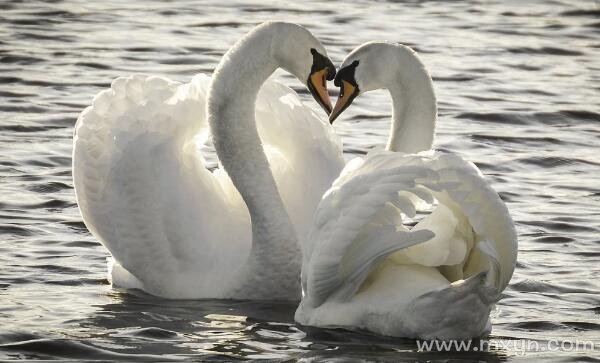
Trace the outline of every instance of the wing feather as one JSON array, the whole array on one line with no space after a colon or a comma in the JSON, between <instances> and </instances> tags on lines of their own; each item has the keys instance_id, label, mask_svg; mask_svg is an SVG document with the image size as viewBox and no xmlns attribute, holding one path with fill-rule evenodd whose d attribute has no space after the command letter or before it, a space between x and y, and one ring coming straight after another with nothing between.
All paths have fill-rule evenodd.
<instances>
[{"instance_id":1,"label":"wing feather","mask_svg":"<svg viewBox=\"0 0 600 363\"><path fill-rule=\"evenodd\" d=\"M208 132L205 116L205 97L210 78L199 74L189 84L182 84L158 77L138 76L116 79L110 89L100 92L78 119L74 140L73 173L76 195L84 221L90 230L107 248L118 263L140 281L148 292L169 297L180 294L183 287L187 286L192 295L202 288L209 294L216 293L207 272L215 273L215 268L234 268L250 245L248 216L234 210L244 209L240 199L227 198L219 181L205 166L201 155L192 144L196 134L206 139ZM231 253L237 248L242 252Z\"/></svg>"},{"instance_id":2,"label":"wing feather","mask_svg":"<svg viewBox=\"0 0 600 363\"><path fill-rule=\"evenodd\" d=\"M256 115L258 130L271 164L275 179L287 210L293 222L300 241L305 241L314 218L314 212L324 193L339 175L344 165L341 142L331 126L324 118L325 114L319 115L300 100L296 92L286 86L274 81L267 81L260 90L256 107Z\"/></svg>"},{"instance_id":3,"label":"wing feather","mask_svg":"<svg viewBox=\"0 0 600 363\"><path fill-rule=\"evenodd\" d=\"M425 246L435 235L435 223L426 223L427 218L442 218L441 210L454 214L457 232L466 236L476 234L479 245L462 264L465 278L487 270L488 281L492 290L498 293L502 291L510 279L516 262L517 241L514 225L506 207L475 166L456 155L436 153L406 154L381 151L367 155L362 162L353 163L352 170L343 172L323 199L316 214L316 221L304 249L303 273L302 280L307 298L315 308L329 298L344 300L350 298L357 290L377 263L395 251ZM402 225L384 225L395 219L390 216L381 217L380 213L399 213L385 210L391 203L407 216L414 216L417 201L422 200L431 203L434 196L440 204L439 212L435 212L419 223L430 228L417 226L410 231L404 229ZM450 243L447 248L460 248L456 251L437 251L451 260L461 259L464 243L469 238L456 240L451 235L444 243Z\"/></svg>"},{"instance_id":4,"label":"wing feather","mask_svg":"<svg viewBox=\"0 0 600 363\"><path fill-rule=\"evenodd\" d=\"M213 172L207 170L200 148L208 139L209 131L205 115L205 102L210 80L209 76L197 75L188 83L183 84L160 77L137 76L117 78L108 89L100 92L78 119L74 137L73 172L76 195L84 221L90 230L108 249L116 261L114 270L125 276L133 275L148 293L169 297L216 297L227 288L227 278L243 264L251 246L250 222L246 206L225 172L219 168ZM285 205L291 216L301 239L305 238L318 203L343 166L341 143L329 124L302 103L294 91L273 81L267 81L259 93L256 106L257 124Z\"/></svg>"}]
</instances>

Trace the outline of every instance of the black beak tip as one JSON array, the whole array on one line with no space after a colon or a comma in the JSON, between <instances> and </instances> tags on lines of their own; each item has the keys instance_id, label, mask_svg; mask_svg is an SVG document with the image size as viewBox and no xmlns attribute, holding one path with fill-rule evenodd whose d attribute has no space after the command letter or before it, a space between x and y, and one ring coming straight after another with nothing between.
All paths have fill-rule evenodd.
<instances>
[{"instance_id":1,"label":"black beak tip","mask_svg":"<svg viewBox=\"0 0 600 363\"><path fill-rule=\"evenodd\" d=\"M326 79L329 81L335 80L334 79L336 75L336 68L333 66L329 66L331 67L328 67L327 75Z\"/></svg>"},{"instance_id":2,"label":"black beak tip","mask_svg":"<svg viewBox=\"0 0 600 363\"><path fill-rule=\"evenodd\" d=\"M339 113L335 115L333 115L329 114L330 118L329 116L329 121L331 125L334 123L334 122L338 117L340 113Z\"/></svg>"}]
</instances>

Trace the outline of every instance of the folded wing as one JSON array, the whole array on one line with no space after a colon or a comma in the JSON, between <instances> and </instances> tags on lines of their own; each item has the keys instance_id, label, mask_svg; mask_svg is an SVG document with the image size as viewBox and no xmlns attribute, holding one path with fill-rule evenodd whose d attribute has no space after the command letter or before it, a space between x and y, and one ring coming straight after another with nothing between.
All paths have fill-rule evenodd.
<instances>
[{"instance_id":1,"label":"folded wing","mask_svg":"<svg viewBox=\"0 0 600 363\"><path fill-rule=\"evenodd\" d=\"M397 263L438 267L450 282L467 278L486 270L489 299L496 299L509 281L515 266L517 249L515 229L506 207L499 197L487 183L474 165L453 154L425 153L410 155L383 151L370 154L362 160L351 163L334 183L319 206L309 239L304 246L303 274L302 278L306 301L315 307L327 300L347 300L355 294L378 262L388 257ZM407 220L416 216L416 212L422 205L429 205L434 211L410 229L404 224Z\"/></svg>"}]
</instances>

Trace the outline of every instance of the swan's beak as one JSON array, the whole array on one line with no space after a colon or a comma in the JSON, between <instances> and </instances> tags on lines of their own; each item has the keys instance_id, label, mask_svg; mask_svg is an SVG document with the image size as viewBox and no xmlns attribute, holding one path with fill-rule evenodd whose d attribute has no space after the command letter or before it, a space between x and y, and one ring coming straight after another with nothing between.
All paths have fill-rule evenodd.
<instances>
[{"instance_id":1,"label":"swan's beak","mask_svg":"<svg viewBox=\"0 0 600 363\"><path fill-rule=\"evenodd\" d=\"M328 115L332 112L332 105L327 88L327 79L333 79L332 75L329 75L329 68L325 68L310 74L307 84L310 92L314 98L321 106L326 111Z\"/></svg>"},{"instance_id":2,"label":"swan's beak","mask_svg":"<svg viewBox=\"0 0 600 363\"><path fill-rule=\"evenodd\" d=\"M353 102L354 98L358 95L359 91L358 87L354 86L349 82L345 80L342 80L342 85L340 88L340 95L329 117L331 125L339 115Z\"/></svg>"}]
</instances>

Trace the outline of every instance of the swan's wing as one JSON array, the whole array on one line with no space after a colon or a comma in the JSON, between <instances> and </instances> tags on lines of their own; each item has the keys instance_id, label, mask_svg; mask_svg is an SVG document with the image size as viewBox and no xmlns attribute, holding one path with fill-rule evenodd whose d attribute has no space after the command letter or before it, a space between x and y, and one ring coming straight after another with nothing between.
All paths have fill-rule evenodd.
<instances>
[{"instance_id":1,"label":"swan's wing","mask_svg":"<svg viewBox=\"0 0 600 363\"><path fill-rule=\"evenodd\" d=\"M332 295L342 300L357 291L375 263L392 252L407 248L414 248L433 238L432 230L413 228L410 232L397 222L404 216L414 216L417 200L429 200L432 194L446 207L466 217L479 242L465 264L465 278L489 268L489 283L495 292L500 293L509 281L516 261L516 235L514 226L505 205L482 177L476 167L455 155L426 153L415 155L386 152L371 153L349 172L343 171L319 206L309 240L313 243L304 251L303 272L303 285L307 297L313 306L317 306ZM397 237L390 237L388 233L398 233Z\"/></svg>"},{"instance_id":2,"label":"swan's wing","mask_svg":"<svg viewBox=\"0 0 600 363\"><path fill-rule=\"evenodd\" d=\"M331 126L322 115L318 114L302 102L294 90L275 81L268 80L260 90L256 105L256 116L259 133L264 144L280 193L301 241L306 238L317 206L324 192L329 188L344 166L341 142Z\"/></svg>"},{"instance_id":3,"label":"swan's wing","mask_svg":"<svg viewBox=\"0 0 600 363\"><path fill-rule=\"evenodd\" d=\"M74 137L73 168L74 183L78 204L87 227L108 249L120 265L140 280L146 290L156 295L180 297L184 285L189 288L188 295L195 296L194 286L210 294L218 294L210 288L215 283L209 280L220 271L233 270L248 251L250 234L247 212L239 198L226 193L219 179L206 169L196 142L203 142L207 134L207 123L205 119L205 99L210 78L199 74L189 84L182 84L158 77L136 76L116 79L110 88L97 95L90 107L83 111L78 120Z\"/></svg>"},{"instance_id":4,"label":"swan's wing","mask_svg":"<svg viewBox=\"0 0 600 363\"><path fill-rule=\"evenodd\" d=\"M464 279L488 269L487 279L492 291L497 298L508 284L515 268L518 248L516 231L514 223L506 206L494 189L490 186L476 166L472 163L464 160L456 154L443 154L431 161L432 165L439 173L442 180L446 183L456 185L452 188L443 189L434 194L440 203L449 208L459 220L466 220L468 224L463 223L461 228L463 232L470 225L475 235L475 245L464 263Z\"/></svg>"},{"instance_id":5,"label":"swan's wing","mask_svg":"<svg viewBox=\"0 0 600 363\"><path fill-rule=\"evenodd\" d=\"M350 165L352 171L344 171L341 176L327 193L320 204L315 217L315 221L304 250L303 273L303 285L312 304L317 306L337 290L345 297L356 290L371 268L384 254L422 242L432 237L426 231L415 233L402 230L393 225L382 228L377 222L371 223L374 218L399 191L406 191L416 188L418 180L436 180L436 175L420 163L407 158L389 168L376 168L371 170L370 164L376 162L374 157L366 157L360 166Z\"/></svg>"}]
</instances>

